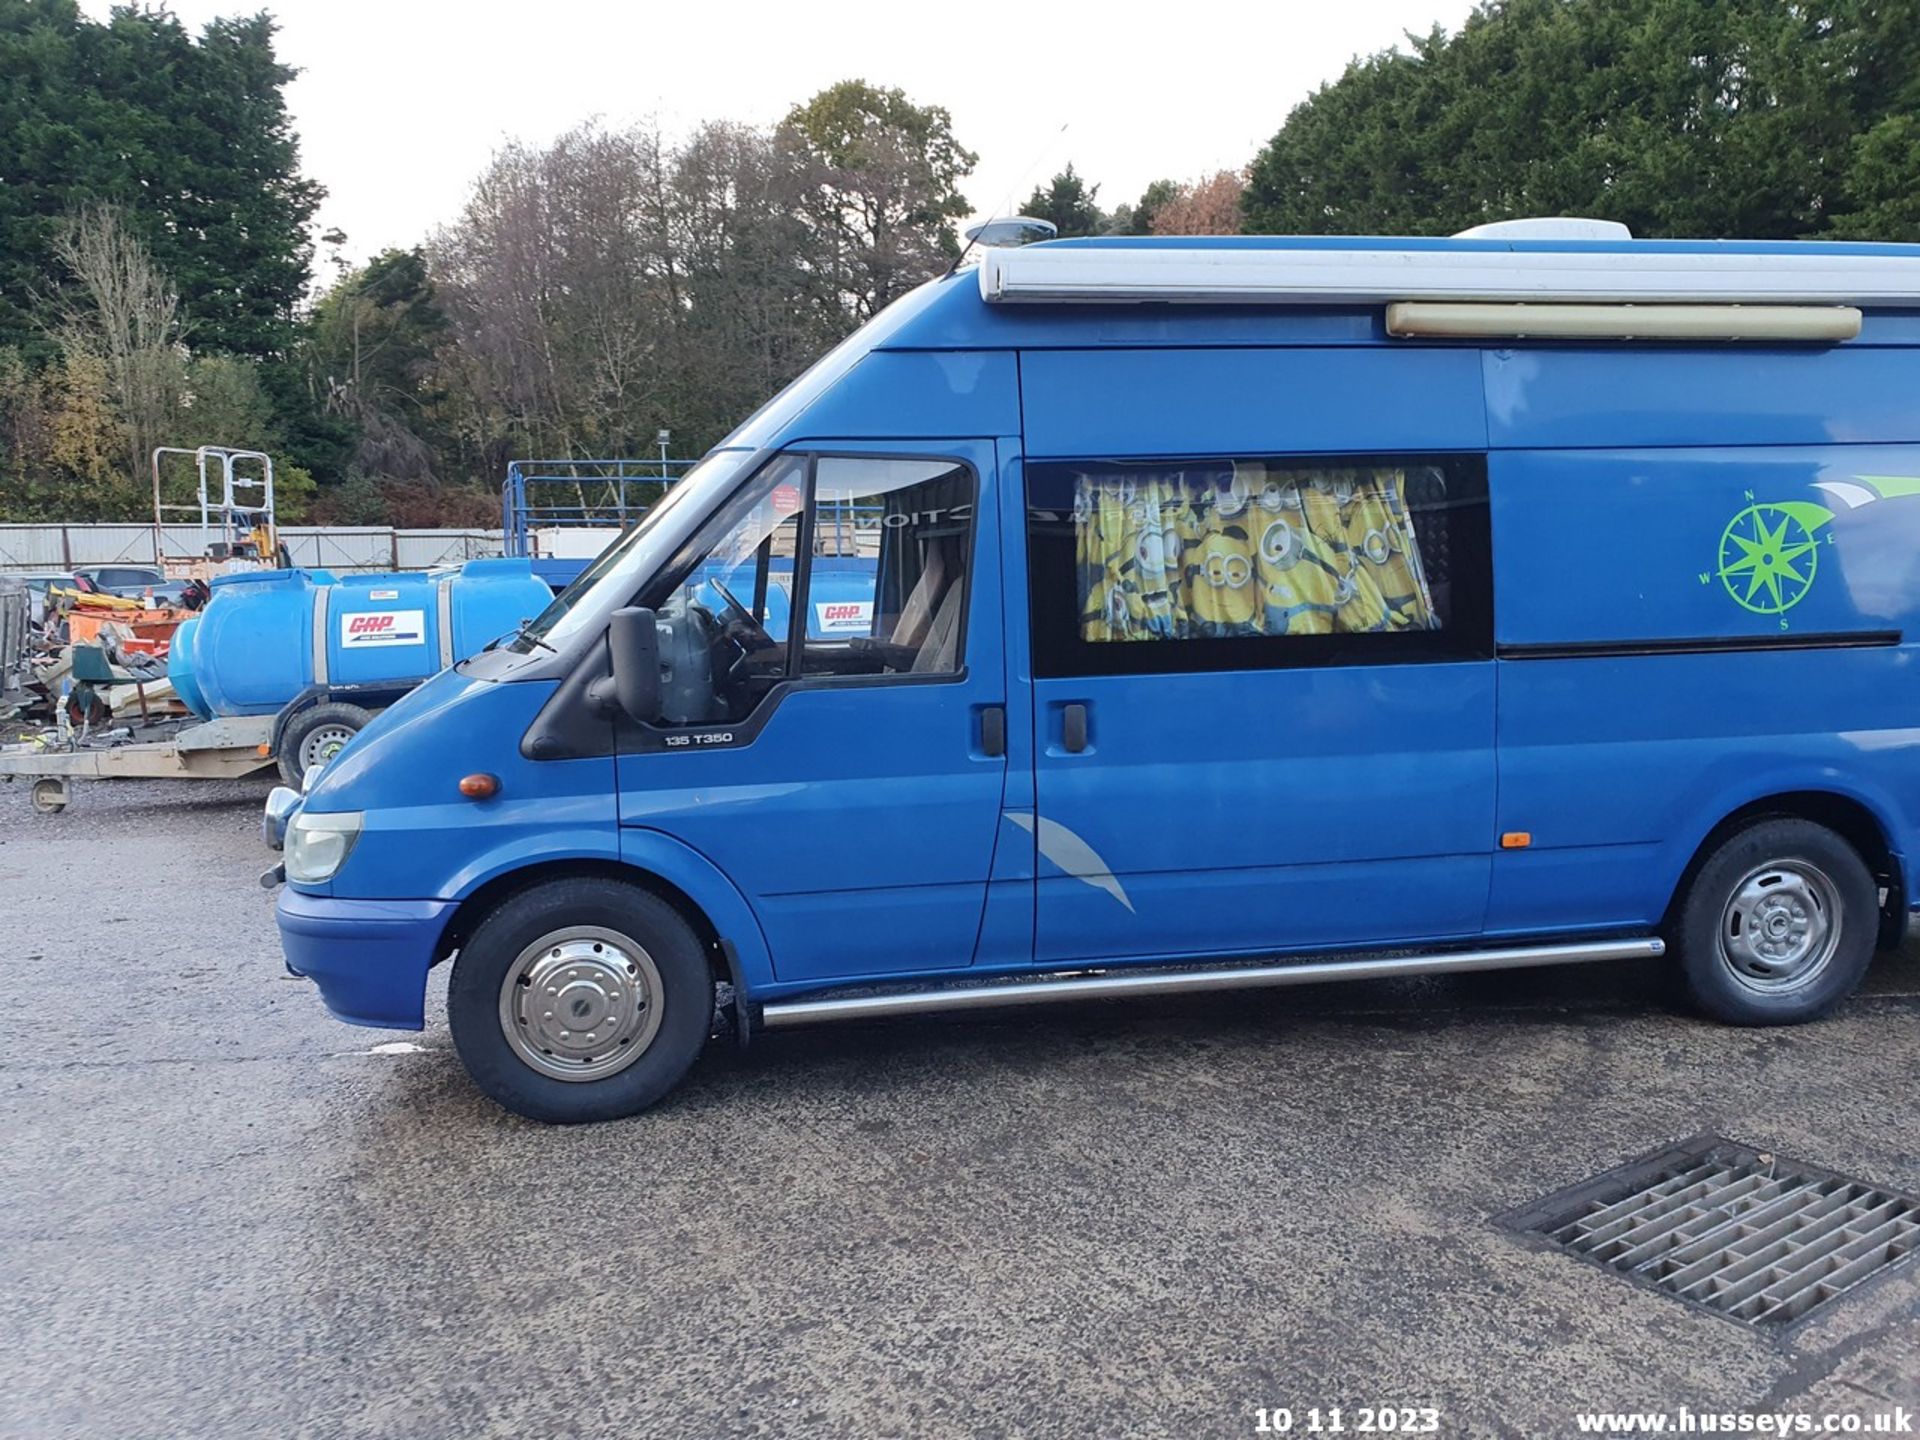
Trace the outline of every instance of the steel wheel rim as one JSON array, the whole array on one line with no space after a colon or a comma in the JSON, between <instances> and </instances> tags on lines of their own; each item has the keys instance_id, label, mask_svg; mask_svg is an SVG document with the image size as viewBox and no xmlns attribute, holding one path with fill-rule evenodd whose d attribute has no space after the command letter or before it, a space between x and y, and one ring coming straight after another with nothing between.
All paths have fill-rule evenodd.
<instances>
[{"instance_id":1,"label":"steel wheel rim","mask_svg":"<svg viewBox=\"0 0 1920 1440\"><path fill-rule=\"evenodd\" d=\"M302 770L319 768L332 760L358 731L344 725L322 725L302 739L299 754Z\"/></svg>"},{"instance_id":2,"label":"steel wheel rim","mask_svg":"<svg viewBox=\"0 0 1920 1440\"><path fill-rule=\"evenodd\" d=\"M658 968L645 949L629 937L601 927L571 926L545 935L522 951L504 976L499 999L499 1021L509 1046L520 1060L542 1075L570 1082L600 1081L625 1069L646 1052L660 1028L662 986Z\"/></svg>"},{"instance_id":3,"label":"steel wheel rim","mask_svg":"<svg viewBox=\"0 0 1920 1440\"><path fill-rule=\"evenodd\" d=\"M1788 860L1754 867L1734 888L1722 917L1719 942L1722 961L1739 984L1759 993L1777 995L1806 989L1824 973L1837 949L1841 932L1841 903L1837 886L1825 872L1803 860Z\"/></svg>"}]
</instances>

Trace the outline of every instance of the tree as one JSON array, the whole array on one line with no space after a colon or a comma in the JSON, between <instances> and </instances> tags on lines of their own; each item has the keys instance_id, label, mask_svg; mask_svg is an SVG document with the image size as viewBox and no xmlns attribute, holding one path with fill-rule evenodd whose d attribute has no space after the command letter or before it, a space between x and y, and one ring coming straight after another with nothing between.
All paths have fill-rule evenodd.
<instances>
[{"instance_id":1,"label":"tree","mask_svg":"<svg viewBox=\"0 0 1920 1440\"><path fill-rule=\"evenodd\" d=\"M1022 208L1024 215L1053 222L1061 239L1102 233L1106 227L1106 218L1096 204L1099 185L1088 187L1070 162L1044 187L1036 187Z\"/></svg>"},{"instance_id":2,"label":"tree","mask_svg":"<svg viewBox=\"0 0 1920 1440\"><path fill-rule=\"evenodd\" d=\"M352 465L373 476L432 482L436 479L435 408L443 397L435 369L435 353L449 329L422 250L385 251L360 270L348 273L314 305L304 353L314 392L327 413L346 419L358 439Z\"/></svg>"},{"instance_id":3,"label":"tree","mask_svg":"<svg viewBox=\"0 0 1920 1440\"><path fill-rule=\"evenodd\" d=\"M1920 59L1920 4L1915 0L1814 0L1784 6L1775 0L1486 0L1453 37L1440 30L1408 38L1407 47L1362 59L1295 109L1254 162L1243 204L1247 227L1254 231L1441 233L1520 214L1576 213L1619 220L1646 235L1762 238L1843 235L1916 238L1909 131Z\"/></svg>"},{"instance_id":4,"label":"tree","mask_svg":"<svg viewBox=\"0 0 1920 1440\"><path fill-rule=\"evenodd\" d=\"M150 493L125 470L125 433L108 400L109 382L104 364L97 355L76 351L39 366L29 365L18 351L0 350L0 512L15 521L128 519L151 513L142 503Z\"/></svg>"},{"instance_id":5,"label":"tree","mask_svg":"<svg viewBox=\"0 0 1920 1440\"><path fill-rule=\"evenodd\" d=\"M662 422L693 444L714 442L846 333L851 324L838 304L831 268L812 249L816 233L807 218L808 178L803 162L765 131L724 122L704 124L674 153L665 193L670 218L667 249L678 279L679 299Z\"/></svg>"},{"instance_id":6,"label":"tree","mask_svg":"<svg viewBox=\"0 0 1920 1440\"><path fill-rule=\"evenodd\" d=\"M867 319L918 282L936 275L960 253L953 222L970 212L957 186L971 171L978 156L960 146L952 135L950 114L941 106L917 106L898 88L883 89L852 79L828 88L790 111L779 130L778 141L803 163L809 196L802 212L816 236L812 250L832 282L838 303L857 320Z\"/></svg>"},{"instance_id":7,"label":"tree","mask_svg":"<svg viewBox=\"0 0 1920 1440\"><path fill-rule=\"evenodd\" d=\"M84 18L74 0L0 0L0 216L0 340L46 358L46 341L36 330L28 297L60 278L53 246L60 217L89 203L112 203L178 289L181 307L203 348L260 357L284 354L295 333L295 308L306 286L311 252L306 229L323 191L297 172L297 149L282 94L294 73L273 55L274 24L266 15L211 22L196 41L166 10L115 9L103 24Z\"/></svg>"},{"instance_id":8,"label":"tree","mask_svg":"<svg viewBox=\"0 0 1920 1440\"><path fill-rule=\"evenodd\" d=\"M1225 170L1178 188L1153 209L1150 219L1151 233L1158 235L1220 235L1241 233L1241 199L1245 184L1244 173Z\"/></svg>"},{"instance_id":9,"label":"tree","mask_svg":"<svg viewBox=\"0 0 1920 1440\"><path fill-rule=\"evenodd\" d=\"M1177 196L1180 190L1179 184L1169 178L1150 183L1138 201L1131 205L1123 203L1115 207L1108 220L1107 233L1118 235L1145 235L1153 233L1153 220L1159 209Z\"/></svg>"},{"instance_id":10,"label":"tree","mask_svg":"<svg viewBox=\"0 0 1920 1440\"><path fill-rule=\"evenodd\" d=\"M156 265L143 244L132 235L120 210L96 205L64 219L54 229L50 249L71 280L51 296L55 334L65 356L96 360L119 417L126 447L127 475L135 481L146 473L151 452L166 439L166 429L180 402L183 351L178 299L170 278Z\"/></svg>"},{"instance_id":11,"label":"tree","mask_svg":"<svg viewBox=\"0 0 1920 1440\"><path fill-rule=\"evenodd\" d=\"M544 150L508 145L479 180L460 220L436 236L429 259L448 322L444 383L465 405L464 437L477 464L493 472L515 453L571 454L628 453L666 419L657 394L665 373L661 360L679 305L659 193L669 163L658 134L646 127L611 133L589 124L564 135Z\"/></svg>"}]
</instances>

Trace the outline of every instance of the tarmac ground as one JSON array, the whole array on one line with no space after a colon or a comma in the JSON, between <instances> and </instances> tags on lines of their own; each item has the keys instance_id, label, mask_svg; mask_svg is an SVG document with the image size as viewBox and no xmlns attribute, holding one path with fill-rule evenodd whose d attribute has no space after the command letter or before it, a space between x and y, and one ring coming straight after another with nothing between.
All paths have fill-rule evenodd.
<instances>
[{"instance_id":1,"label":"tarmac ground","mask_svg":"<svg viewBox=\"0 0 1920 1440\"><path fill-rule=\"evenodd\" d=\"M1719 1028L1675 1009L1659 966L1609 966L862 1024L763 1035L745 1052L715 1043L669 1102L632 1122L561 1130L511 1118L471 1088L449 1044L439 971L421 1036L339 1025L280 963L256 822L265 782L81 784L64 815L33 815L23 785L0 786L0 968L16 1003L0 1035L0 1431L6 1437L1243 1436L1289 1411L1294 1432L1365 1431L1359 1412L1415 1410L1414 1433L1529 1437L1580 1433L1580 1411L1747 1412L1856 1417L1865 1434L1920 1411L1920 1263L1909 1263L1782 1334L1761 1333L1639 1286L1496 1225L1499 1214L1701 1131L1920 1195L1920 946L1880 958L1864 993L1820 1025L1764 1031Z\"/></svg>"}]
</instances>

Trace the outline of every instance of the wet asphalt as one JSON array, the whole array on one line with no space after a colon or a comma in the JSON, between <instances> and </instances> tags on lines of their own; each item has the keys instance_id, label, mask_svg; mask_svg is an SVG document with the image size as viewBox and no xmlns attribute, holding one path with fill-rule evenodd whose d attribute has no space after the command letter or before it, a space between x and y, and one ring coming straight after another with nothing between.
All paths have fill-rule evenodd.
<instances>
[{"instance_id":1,"label":"wet asphalt","mask_svg":"<svg viewBox=\"0 0 1920 1440\"><path fill-rule=\"evenodd\" d=\"M393 1436L1232 1436L1257 1434L1258 1407L1329 1408L1434 1407L1441 1435L1571 1435L1579 1409L1747 1409L1866 1415L1920 1411L1920 1262L1893 1273L1786 1335L1759 1334L1543 1248L1496 1225L1500 1213L1678 1138L1703 1131L1920 1194L1920 946L1878 961L1866 992L1819 1026L1764 1032L1717 1028L1672 1009L1659 967L1619 966L869 1024L763 1036L744 1054L716 1044L660 1110L615 1126L549 1129L505 1115L471 1089L449 1045L437 974L426 1033L414 1036L340 1026L278 962L256 822L266 782L83 785L63 816L32 815L23 786L0 786L0 967L13 1003L0 1033L0 1434L8 1437Z\"/></svg>"}]
</instances>

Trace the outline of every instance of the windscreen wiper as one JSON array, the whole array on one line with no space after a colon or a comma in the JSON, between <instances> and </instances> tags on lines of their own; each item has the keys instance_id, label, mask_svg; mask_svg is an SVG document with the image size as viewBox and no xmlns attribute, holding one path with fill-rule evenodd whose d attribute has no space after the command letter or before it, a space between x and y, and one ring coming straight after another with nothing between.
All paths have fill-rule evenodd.
<instances>
[{"instance_id":1,"label":"windscreen wiper","mask_svg":"<svg viewBox=\"0 0 1920 1440\"><path fill-rule=\"evenodd\" d=\"M535 621L530 619L521 621L516 631L516 640L528 643L552 653L558 653L556 649L541 638L530 632Z\"/></svg>"}]
</instances>

